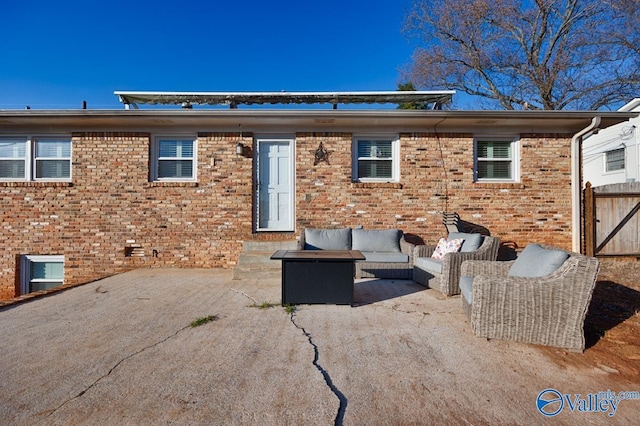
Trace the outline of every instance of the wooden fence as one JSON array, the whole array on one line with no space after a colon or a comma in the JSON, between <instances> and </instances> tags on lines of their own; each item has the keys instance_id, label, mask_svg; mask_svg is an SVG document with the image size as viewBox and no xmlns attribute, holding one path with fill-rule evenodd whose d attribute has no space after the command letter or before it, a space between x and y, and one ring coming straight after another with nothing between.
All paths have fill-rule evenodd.
<instances>
[{"instance_id":1,"label":"wooden fence","mask_svg":"<svg viewBox=\"0 0 640 426\"><path fill-rule=\"evenodd\" d=\"M640 182L632 182L631 183L615 184L593 187L588 182L584 191L584 214L583 218L584 228L583 250L586 255L600 257L611 256L640 257Z\"/></svg>"}]
</instances>

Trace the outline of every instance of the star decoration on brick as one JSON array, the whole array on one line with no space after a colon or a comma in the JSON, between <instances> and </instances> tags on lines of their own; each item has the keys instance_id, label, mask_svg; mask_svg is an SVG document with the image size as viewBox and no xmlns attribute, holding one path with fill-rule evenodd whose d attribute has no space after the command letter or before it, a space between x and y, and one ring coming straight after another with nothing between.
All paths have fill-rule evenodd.
<instances>
[{"instance_id":1,"label":"star decoration on brick","mask_svg":"<svg viewBox=\"0 0 640 426\"><path fill-rule=\"evenodd\" d=\"M330 164L329 159L330 151L327 150L324 146L322 140L315 152L314 166L318 165L319 163L323 161L327 163L328 164Z\"/></svg>"}]
</instances>

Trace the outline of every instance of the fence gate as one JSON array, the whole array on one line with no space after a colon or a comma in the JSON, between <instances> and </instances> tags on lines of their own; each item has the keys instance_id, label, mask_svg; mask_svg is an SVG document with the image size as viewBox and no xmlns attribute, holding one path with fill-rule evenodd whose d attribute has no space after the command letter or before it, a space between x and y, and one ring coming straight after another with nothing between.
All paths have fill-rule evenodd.
<instances>
[{"instance_id":1,"label":"fence gate","mask_svg":"<svg viewBox=\"0 0 640 426\"><path fill-rule=\"evenodd\" d=\"M593 187L588 182L584 191L584 246L586 255L599 257L610 256L627 256L640 257L640 182L632 182L631 183L615 184Z\"/></svg>"}]
</instances>

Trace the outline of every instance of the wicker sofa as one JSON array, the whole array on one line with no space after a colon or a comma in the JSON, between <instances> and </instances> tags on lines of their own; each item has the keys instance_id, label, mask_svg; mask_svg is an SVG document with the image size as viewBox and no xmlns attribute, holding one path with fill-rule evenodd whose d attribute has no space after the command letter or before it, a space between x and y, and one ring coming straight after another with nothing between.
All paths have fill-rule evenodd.
<instances>
[{"instance_id":1,"label":"wicker sofa","mask_svg":"<svg viewBox=\"0 0 640 426\"><path fill-rule=\"evenodd\" d=\"M398 229L372 230L344 228L338 229L319 229L307 228L302 230L298 243L298 250L360 250L367 260L355 262L355 278L386 278L411 279L413 270L413 250L415 245L406 241L403 231Z\"/></svg>"},{"instance_id":2,"label":"wicker sofa","mask_svg":"<svg viewBox=\"0 0 640 426\"><path fill-rule=\"evenodd\" d=\"M500 240L496 237L485 236L475 233L450 232L447 239L461 239L465 241L459 251L445 254L442 259L435 259L431 257L436 249L436 245L417 245L414 249L414 265L413 280L422 285L435 289L444 295L451 296L460 294L459 281L461 264L467 260L487 260L496 261L500 244Z\"/></svg>"},{"instance_id":3,"label":"wicker sofa","mask_svg":"<svg viewBox=\"0 0 640 426\"><path fill-rule=\"evenodd\" d=\"M504 262L467 261L462 264L460 284L463 308L469 317L472 329L477 336L518 341L562 348L581 353L585 347L584 322L595 284L600 264L597 259L545 245L529 244L516 260Z\"/></svg>"}]
</instances>

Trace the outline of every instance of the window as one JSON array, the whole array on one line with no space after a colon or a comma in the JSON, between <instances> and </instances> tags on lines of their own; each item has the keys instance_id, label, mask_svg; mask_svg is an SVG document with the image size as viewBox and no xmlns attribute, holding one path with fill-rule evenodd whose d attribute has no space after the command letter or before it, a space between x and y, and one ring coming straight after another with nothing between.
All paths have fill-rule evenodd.
<instances>
[{"instance_id":1,"label":"window","mask_svg":"<svg viewBox=\"0 0 640 426\"><path fill-rule=\"evenodd\" d=\"M517 181L518 145L516 141L512 140L488 139L477 139L475 149L476 154L475 171L476 181Z\"/></svg>"},{"instance_id":2,"label":"window","mask_svg":"<svg viewBox=\"0 0 640 426\"><path fill-rule=\"evenodd\" d=\"M167 138L162 137L155 140L154 153L154 166L152 180L167 181L190 181L195 180L195 163L196 143L194 139L189 139Z\"/></svg>"},{"instance_id":3,"label":"window","mask_svg":"<svg viewBox=\"0 0 640 426\"><path fill-rule=\"evenodd\" d=\"M397 137L357 137L354 141L354 158L355 156L353 175L354 181L367 182L395 182L399 181L399 143Z\"/></svg>"},{"instance_id":4,"label":"window","mask_svg":"<svg viewBox=\"0 0 640 426\"><path fill-rule=\"evenodd\" d=\"M71 144L69 140L55 139L41 139L35 141L35 176L36 180L41 179L69 179L71 170Z\"/></svg>"},{"instance_id":5,"label":"window","mask_svg":"<svg viewBox=\"0 0 640 426\"><path fill-rule=\"evenodd\" d=\"M64 281L64 255L22 255L21 272L21 294L25 294L37 291L49 289L63 285Z\"/></svg>"},{"instance_id":6,"label":"window","mask_svg":"<svg viewBox=\"0 0 640 426\"><path fill-rule=\"evenodd\" d=\"M620 148L613 150L605 152L606 160L606 172L621 170L625 168L625 148Z\"/></svg>"},{"instance_id":7,"label":"window","mask_svg":"<svg viewBox=\"0 0 640 426\"><path fill-rule=\"evenodd\" d=\"M7 181L67 181L71 179L71 142L69 138L17 137L0 139L0 180Z\"/></svg>"},{"instance_id":8,"label":"window","mask_svg":"<svg viewBox=\"0 0 640 426\"><path fill-rule=\"evenodd\" d=\"M26 154L27 152L27 141L15 139L4 139L0 141L0 179L5 180L24 180L26 179L28 167Z\"/></svg>"}]
</instances>

